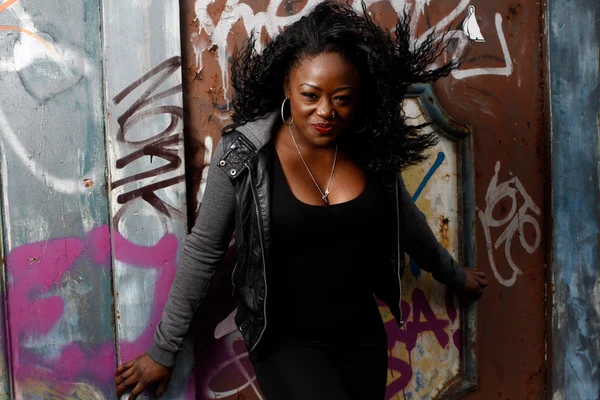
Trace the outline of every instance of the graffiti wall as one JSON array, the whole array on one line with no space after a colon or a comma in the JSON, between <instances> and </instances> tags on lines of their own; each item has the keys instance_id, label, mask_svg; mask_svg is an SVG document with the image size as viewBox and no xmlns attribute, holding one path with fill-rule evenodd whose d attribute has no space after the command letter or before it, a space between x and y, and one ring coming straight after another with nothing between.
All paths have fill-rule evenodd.
<instances>
[{"instance_id":1,"label":"graffiti wall","mask_svg":"<svg viewBox=\"0 0 600 400\"><path fill-rule=\"evenodd\" d=\"M540 41L542 8L537 2L434 1L367 1L370 12L378 22L389 29L406 8L411 16L411 33L415 44L423 40L430 31L448 29L456 35L443 60L462 57L464 63L447 78L435 84L429 98L406 106L422 118L434 120L444 133L457 128L459 136L440 142L440 147L433 149L428 163L403 172L413 194L438 238L466 266L476 266L487 272L492 284L478 308L461 309L452 297L415 264L405 271L403 305L409 322L401 329L392 322L385 307L381 307L390 339L387 399L418 399L441 398L479 387L464 398L544 398L545 280L543 169L544 156L543 67ZM188 0L183 3L184 88L188 96L186 115L188 138L187 157L190 165L188 201L200 208L207 163L222 128L229 123L231 91L229 72L231 57L253 30L261 33L263 40L273 36L308 12L319 1L228 1ZM224 320L235 307L228 295L228 272L232 267L232 260L199 312L196 337L197 359L203 361L196 371L199 399L234 398L241 392L247 398L262 398L238 332L215 339L214 326Z\"/></svg>"},{"instance_id":2,"label":"graffiti wall","mask_svg":"<svg viewBox=\"0 0 600 400\"><path fill-rule=\"evenodd\" d=\"M307 13L320 0L203 0L126 2L114 0L60 1L0 0L0 166L3 273L0 343L0 398L114 399L114 368L139 354L149 346L177 266L179 246L201 205L208 164L222 128L230 122L230 59L254 28L266 41ZM477 267L487 272L491 285L478 305L465 307L409 259L404 273L402 306L407 324L399 328L382 303L380 309L389 338L388 399L427 399L456 397L471 398L545 399L547 378L551 374L554 398L586 398L597 379L581 380L586 369L593 370L599 345L591 340L569 341L580 328L592 338L599 310L587 300L598 293L597 272L590 266L598 258L593 248L595 233L586 213L576 222L562 218L573 199L573 188L559 183L600 184L597 179L586 182L581 172L598 160L581 156L585 149L562 146L571 126L577 126L581 143L596 146L598 140L584 135L597 132L597 93L582 85L590 111L573 102L568 115L585 115L581 126L559 109L546 108L544 28L545 2L497 0L367 0L368 10L383 27L390 28L405 9L411 15L411 39L418 44L433 30L449 30L455 37L440 61L462 58L462 66L434 85L414 88L404 108L419 121L432 121L442 140L424 163L403 172L409 189L439 240L465 267ZM234 305L229 278L236 258L233 244L198 313L192 334L196 353L186 341L167 398L262 398L239 333L229 328ZM558 72L563 58L578 60L582 53L569 51L585 33L575 30L565 37L563 26L593 26L593 19L559 19L576 11L549 0L550 34ZM545 183L550 156L545 135L551 116L564 116L554 125L552 141L563 151L552 174L554 214L552 232L570 240L552 242L555 258L549 263ZM568 249L589 243L588 258L572 258ZM597 64L571 63L584 69L589 83L597 76ZM597 199L597 190L591 197L579 196L581 213ZM548 372L546 342L558 367ZM566 318L581 309L588 325ZM597 61L597 44L590 46L584 58ZM553 94L566 90L560 80L551 81ZM555 322L550 337L546 315L549 309ZM580 236L570 234L573 225L582 227ZM596 8L580 0L585 10ZM572 291L580 282L586 290ZM545 301L551 292L554 306Z\"/></svg>"},{"instance_id":3,"label":"graffiti wall","mask_svg":"<svg viewBox=\"0 0 600 400\"><path fill-rule=\"evenodd\" d=\"M174 1L123 2L94 0L50 2L33 0L3 0L0 5L0 125L2 204L2 233L5 264L3 336L0 381L1 398L115 399L114 373L117 363L127 361L148 349L176 268L178 249L187 228L185 199L182 95L178 4ZM195 389L191 365L192 352L187 348L180 360L168 398L193 398Z\"/></svg>"}]
</instances>

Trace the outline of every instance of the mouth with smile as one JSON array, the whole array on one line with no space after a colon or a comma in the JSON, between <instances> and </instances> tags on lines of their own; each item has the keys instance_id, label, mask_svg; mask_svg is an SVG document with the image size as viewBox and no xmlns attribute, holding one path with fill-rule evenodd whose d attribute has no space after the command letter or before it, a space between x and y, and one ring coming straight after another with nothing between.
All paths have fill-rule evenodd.
<instances>
[{"instance_id":1,"label":"mouth with smile","mask_svg":"<svg viewBox=\"0 0 600 400\"><path fill-rule=\"evenodd\" d=\"M324 135L331 133L331 132L333 129L333 125L331 124L312 124L313 129L319 133L319 134Z\"/></svg>"}]
</instances>

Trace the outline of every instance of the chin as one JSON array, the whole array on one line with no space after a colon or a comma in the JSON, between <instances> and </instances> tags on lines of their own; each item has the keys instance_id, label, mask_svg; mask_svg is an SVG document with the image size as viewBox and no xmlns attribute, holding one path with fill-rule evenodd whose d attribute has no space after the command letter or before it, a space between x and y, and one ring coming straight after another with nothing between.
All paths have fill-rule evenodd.
<instances>
[{"instance_id":1,"label":"chin","mask_svg":"<svg viewBox=\"0 0 600 400\"><path fill-rule=\"evenodd\" d=\"M310 126L307 130L308 134L303 134L304 138L312 144L316 146L326 146L331 144L336 141L336 139L340 136L340 132L333 131L329 133L325 134L317 132Z\"/></svg>"},{"instance_id":2,"label":"chin","mask_svg":"<svg viewBox=\"0 0 600 400\"><path fill-rule=\"evenodd\" d=\"M333 134L331 135L315 135L310 138L310 141L313 145L318 146L328 146L334 144L338 136Z\"/></svg>"}]
</instances>

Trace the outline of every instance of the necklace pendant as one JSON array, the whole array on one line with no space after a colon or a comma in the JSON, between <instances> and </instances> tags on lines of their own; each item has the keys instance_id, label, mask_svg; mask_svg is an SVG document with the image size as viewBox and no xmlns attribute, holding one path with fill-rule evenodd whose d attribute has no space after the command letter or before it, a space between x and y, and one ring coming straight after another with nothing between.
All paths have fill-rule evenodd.
<instances>
[{"instance_id":1,"label":"necklace pendant","mask_svg":"<svg viewBox=\"0 0 600 400\"><path fill-rule=\"evenodd\" d=\"M328 197L329 195L329 190L325 190L327 191L322 195L322 198L325 203L325 204L329 205Z\"/></svg>"}]
</instances>

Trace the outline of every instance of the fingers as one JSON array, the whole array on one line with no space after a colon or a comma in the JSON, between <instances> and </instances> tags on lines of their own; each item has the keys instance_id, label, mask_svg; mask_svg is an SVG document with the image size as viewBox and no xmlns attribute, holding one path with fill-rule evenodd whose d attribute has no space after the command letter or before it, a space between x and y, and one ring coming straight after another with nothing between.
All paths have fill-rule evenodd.
<instances>
[{"instance_id":1,"label":"fingers","mask_svg":"<svg viewBox=\"0 0 600 400\"><path fill-rule=\"evenodd\" d=\"M135 370L132 368L131 368L118 375L115 380L117 386L118 386L128 378L132 376L134 374Z\"/></svg>"},{"instance_id":2,"label":"fingers","mask_svg":"<svg viewBox=\"0 0 600 400\"><path fill-rule=\"evenodd\" d=\"M160 384L158 387L157 392L157 397L160 398L161 398L165 391L166 391L168 383L169 383L169 379L164 379Z\"/></svg>"},{"instance_id":3,"label":"fingers","mask_svg":"<svg viewBox=\"0 0 600 400\"><path fill-rule=\"evenodd\" d=\"M471 275L481 291L486 288L489 284L487 280L487 276L486 273L477 268L473 268L469 271L471 271ZM482 291L479 297L484 293Z\"/></svg>"},{"instance_id":4,"label":"fingers","mask_svg":"<svg viewBox=\"0 0 600 400\"><path fill-rule=\"evenodd\" d=\"M123 373L126 370L132 367L134 364L136 360L137 359L135 359L126 363L119 366L118 365L117 371L117 375L119 375Z\"/></svg>"},{"instance_id":5,"label":"fingers","mask_svg":"<svg viewBox=\"0 0 600 400\"><path fill-rule=\"evenodd\" d=\"M139 386L141 384L139 381L137 374L134 373L120 383L117 387L117 397L119 397L126 391L128 387L135 385Z\"/></svg>"},{"instance_id":6,"label":"fingers","mask_svg":"<svg viewBox=\"0 0 600 400\"><path fill-rule=\"evenodd\" d=\"M135 387L130 394L128 399L131 400L135 400L142 392L145 388L145 384L144 386L140 381Z\"/></svg>"},{"instance_id":7,"label":"fingers","mask_svg":"<svg viewBox=\"0 0 600 400\"><path fill-rule=\"evenodd\" d=\"M487 287L488 286L488 282L485 278L481 278L477 277L477 281L480 287L481 288L483 289Z\"/></svg>"}]
</instances>

